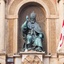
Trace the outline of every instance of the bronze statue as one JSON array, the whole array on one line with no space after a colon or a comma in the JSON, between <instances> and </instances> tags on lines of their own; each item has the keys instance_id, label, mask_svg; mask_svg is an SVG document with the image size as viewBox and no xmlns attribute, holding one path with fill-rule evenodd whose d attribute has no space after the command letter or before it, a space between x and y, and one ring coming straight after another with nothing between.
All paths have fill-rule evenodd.
<instances>
[{"instance_id":1,"label":"bronze statue","mask_svg":"<svg viewBox=\"0 0 64 64\"><path fill-rule=\"evenodd\" d=\"M21 27L23 35L25 42L23 46L23 50L25 51L26 49L29 50L39 51L39 52L43 51L42 41L43 41L44 36L42 32L40 27L36 21L36 15L33 11L30 15L30 20L28 16L26 16L26 22L25 20L24 25L23 23Z\"/></svg>"}]
</instances>

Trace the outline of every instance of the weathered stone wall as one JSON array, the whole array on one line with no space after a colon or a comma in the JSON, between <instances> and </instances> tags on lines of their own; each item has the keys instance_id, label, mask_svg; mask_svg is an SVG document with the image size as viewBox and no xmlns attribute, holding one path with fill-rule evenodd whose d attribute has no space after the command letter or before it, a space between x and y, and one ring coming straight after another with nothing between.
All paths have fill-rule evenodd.
<instances>
[{"instance_id":1,"label":"weathered stone wall","mask_svg":"<svg viewBox=\"0 0 64 64\"><path fill-rule=\"evenodd\" d=\"M45 44L47 47L47 54L51 54L52 55L50 59L49 58L47 59L46 57L45 62L46 60L46 59L50 61L50 64L62 64L64 63L63 59L64 61L64 53L61 51L64 51L64 46L62 46L60 54L59 53L57 57L57 53L56 51L59 41L59 39L61 31L62 25L61 27L63 20L63 8L62 10L63 5L62 2L63 0L60 1L58 5L58 3L55 3L51 0L8 0L10 1L6 3L6 10L5 9L5 4L4 0L0 0L0 16L1 14L0 19L0 52L5 52L6 50L7 55L12 56L13 54L18 52L18 46L19 48L18 41L18 24L19 26L18 21L18 14L20 7L22 10L23 5L25 5L27 3L33 3L33 2L41 5L44 12L46 13L44 13L46 20L45 18L45 22L39 22L40 26L41 24L41 29L43 24L44 24L45 28L42 30L44 30L44 34L46 34L47 39L46 37L47 42L46 40L47 43ZM5 64L6 62L5 63L6 57L7 56L0 54L0 55L0 63ZM6 11L6 13L4 12ZM5 17L6 15L6 19Z\"/></svg>"}]
</instances>

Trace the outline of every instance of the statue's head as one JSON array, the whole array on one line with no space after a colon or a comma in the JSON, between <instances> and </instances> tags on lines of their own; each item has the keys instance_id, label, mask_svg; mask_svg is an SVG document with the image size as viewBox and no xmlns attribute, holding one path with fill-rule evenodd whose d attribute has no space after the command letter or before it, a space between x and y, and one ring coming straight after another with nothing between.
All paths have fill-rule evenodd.
<instances>
[{"instance_id":1,"label":"statue's head","mask_svg":"<svg viewBox=\"0 0 64 64\"><path fill-rule=\"evenodd\" d=\"M33 24L36 20L36 15L33 11L30 15L30 20Z\"/></svg>"}]
</instances>

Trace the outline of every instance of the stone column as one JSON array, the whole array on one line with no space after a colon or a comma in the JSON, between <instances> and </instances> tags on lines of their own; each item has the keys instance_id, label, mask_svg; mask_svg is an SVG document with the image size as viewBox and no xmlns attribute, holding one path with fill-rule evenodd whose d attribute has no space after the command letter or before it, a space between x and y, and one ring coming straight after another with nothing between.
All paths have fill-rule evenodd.
<instances>
[{"instance_id":1,"label":"stone column","mask_svg":"<svg viewBox=\"0 0 64 64\"><path fill-rule=\"evenodd\" d=\"M5 19L5 4L4 0L0 0L0 52L3 52L4 50L4 35L5 31L4 31Z\"/></svg>"}]
</instances>

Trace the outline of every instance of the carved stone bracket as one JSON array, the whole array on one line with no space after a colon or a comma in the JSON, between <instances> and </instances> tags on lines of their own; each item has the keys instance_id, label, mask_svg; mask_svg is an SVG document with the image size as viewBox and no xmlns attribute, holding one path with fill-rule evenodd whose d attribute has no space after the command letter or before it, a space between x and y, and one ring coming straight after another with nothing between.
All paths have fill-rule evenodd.
<instances>
[{"instance_id":1,"label":"carved stone bracket","mask_svg":"<svg viewBox=\"0 0 64 64\"><path fill-rule=\"evenodd\" d=\"M46 52L39 52L33 51L29 51L27 52L20 52L20 56L22 56L22 64L43 64L43 57L45 53Z\"/></svg>"}]
</instances>

